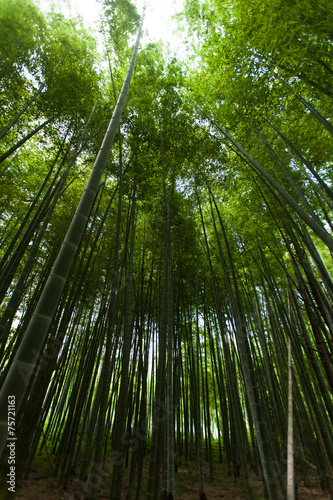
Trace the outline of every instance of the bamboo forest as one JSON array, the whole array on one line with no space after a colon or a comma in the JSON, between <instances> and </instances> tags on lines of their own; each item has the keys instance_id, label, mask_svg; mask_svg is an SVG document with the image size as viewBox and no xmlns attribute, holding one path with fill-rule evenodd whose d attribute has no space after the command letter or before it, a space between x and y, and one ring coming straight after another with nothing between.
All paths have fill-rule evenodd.
<instances>
[{"instance_id":1,"label":"bamboo forest","mask_svg":"<svg viewBox=\"0 0 333 500\"><path fill-rule=\"evenodd\" d=\"M171 23L180 43L176 50L166 41L150 38L145 19L153 7L138 0L99 0L98 30L87 24L80 15L60 10L55 0L46 10L38 0L0 0L0 389L0 499L131 500L210 500L214 499L327 500L333 498L333 84L333 3L329 0L177 0Z\"/></svg>"}]
</instances>

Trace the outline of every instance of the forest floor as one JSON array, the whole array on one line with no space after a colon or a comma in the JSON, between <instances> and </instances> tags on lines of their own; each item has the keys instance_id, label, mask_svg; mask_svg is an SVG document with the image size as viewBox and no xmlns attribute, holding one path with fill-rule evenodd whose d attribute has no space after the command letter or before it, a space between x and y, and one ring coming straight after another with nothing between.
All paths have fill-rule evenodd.
<instances>
[{"instance_id":1,"label":"forest floor","mask_svg":"<svg viewBox=\"0 0 333 500\"><path fill-rule=\"evenodd\" d=\"M15 498L19 500L73 500L77 481L76 473L71 476L68 487L64 490L52 471L51 464L39 459L32 469L28 478L24 480ZM210 478L209 465L204 466L205 491L207 500L221 499L226 500L246 500L248 496L242 475L235 481L233 477L229 475L225 464L215 464L212 478ZM193 461L187 467L180 467L175 475L175 500L199 500L199 482L197 466ZM298 478L298 500L331 500L330 494L321 490L319 479L311 469L308 473L308 487L304 487L304 481ZM100 487L99 500L106 500L110 498L111 462L103 474L104 480ZM256 500L264 500L261 478L251 471L250 476L252 482ZM142 491L144 492L148 474L147 466L143 472L143 486ZM127 484L128 469L125 469L124 478L124 484ZM125 500L126 489L121 498ZM143 493L141 498L146 498Z\"/></svg>"}]
</instances>

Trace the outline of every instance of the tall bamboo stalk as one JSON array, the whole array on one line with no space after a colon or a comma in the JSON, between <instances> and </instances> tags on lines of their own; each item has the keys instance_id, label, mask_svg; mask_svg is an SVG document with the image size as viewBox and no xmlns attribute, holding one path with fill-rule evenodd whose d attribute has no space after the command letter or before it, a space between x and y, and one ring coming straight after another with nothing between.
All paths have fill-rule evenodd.
<instances>
[{"instance_id":1,"label":"tall bamboo stalk","mask_svg":"<svg viewBox=\"0 0 333 500\"><path fill-rule=\"evenodd\" d=\"M124 106L134 69L142 31L144 16L142 16L137 38L127 74L114 112L83 194L58 256L19 349L14 359L0 394L0 455L5 448L8 433L7 410L9 396L15 395L16 411L18 411L23 401L29 381L36 365L36 353L39 353L48 331L49 326L55 313L60 297L76 255L77 250L85 229L99 186L100 182L113 142Z\"/></svg>"}]
</instances>

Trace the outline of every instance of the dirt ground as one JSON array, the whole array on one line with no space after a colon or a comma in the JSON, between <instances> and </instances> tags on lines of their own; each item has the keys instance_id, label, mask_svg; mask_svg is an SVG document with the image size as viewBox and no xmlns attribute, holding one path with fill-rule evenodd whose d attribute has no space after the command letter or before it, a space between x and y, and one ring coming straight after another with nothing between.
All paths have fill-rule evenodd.
<instances>
[{"instance_id":1,"label":"dirt ground","mask_svg":"<svg viewBox=\"0 0 333 500\"><path fill-rule=\"evenodd\" d=\"M67 489L63 489L61 484L52 472L50 464L39 463L34 465L28 479L24 480L20 489L15 496L16 500L73 500L77 479L76 475L71 476ZM248 496L241 473L239 478L235 481L233 477L228 475L226 465L217 463L214 468L213 478L210 479L209 466L204 466L205 491L207 500L221 499L226 500L246 500ZM199 485L198 472L195 464L191 463L186 467L180 467L175 475L175 500L199 500ZM298 480L298 500L331 500L331 496L321 490L319 480L311 470L309 476L309 487L305 487L302 480ZM100 489L99 500L109 500L110 496L111 463L103 475L103 482ZM264 500L261 479L251 471L250 475L254 490L256 500ZM141 499L145 498L145 488L148 472L146 467L144 475ZM124 484L127 484L128 470L124 472ZM124 489L123 499L125 500L126 489Z\"/></svg>"}]
</instances>

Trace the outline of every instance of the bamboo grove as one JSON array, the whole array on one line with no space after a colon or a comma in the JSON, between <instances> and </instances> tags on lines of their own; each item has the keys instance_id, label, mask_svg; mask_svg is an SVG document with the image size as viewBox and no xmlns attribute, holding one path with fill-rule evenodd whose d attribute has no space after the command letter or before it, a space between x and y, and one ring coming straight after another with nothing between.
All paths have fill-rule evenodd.
<instances>
[{"instance_id":1,"label":"bamboo grove","mask_svg":"<svg viewBox=\"0 0 333 500\"><path fill-rule=\"evenodd\" d=\"M187 51L187 61L179 60L160 42L140 43L144 16L127 0L104 0L101 26L106 53L97 53L94 37L77 18L67 18L56 10L44 15L31 0L0 0L0 38L9 42L0 47L1 134L0 279L1 392L0 419L3 479L8 471L8 400L16 396L16 491L40 453L47 453L60 489L65 489L74 475L76 483L75 500L96 500L106 481L110 499L177 499L177 468L192 461L197 465L197 498L206 499L204 464L213 478L216 463L225 463L230 476L242 476L249 500L258 498L249 471L261 477L265 496L272 500L297 498L297 481L308 481L309 471L315 471L322 488L333 496L333 314L332 252L333 248L332 133L331 117L333 72L333 8L327 0L288 3L283 0L186 2L177 17ZM4 478L1 497L14 498Z\"/></svg>"}]
</instances>

